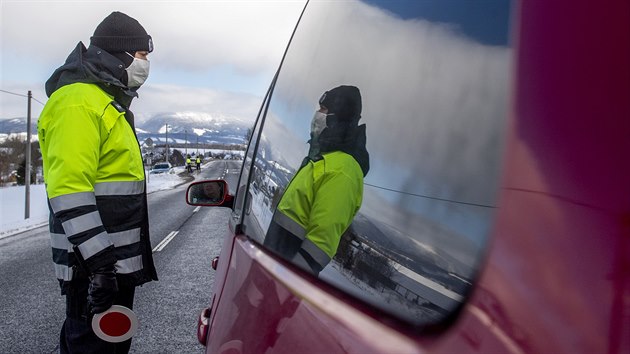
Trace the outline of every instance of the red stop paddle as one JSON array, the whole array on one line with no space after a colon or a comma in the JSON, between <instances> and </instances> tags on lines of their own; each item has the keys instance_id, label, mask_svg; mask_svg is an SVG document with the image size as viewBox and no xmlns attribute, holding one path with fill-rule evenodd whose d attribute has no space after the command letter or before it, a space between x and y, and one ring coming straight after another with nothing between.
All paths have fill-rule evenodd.
<instances>
[{"instance_id":1,"label":"red stop paddle","mask_svg":"<svg viewBox=\"0 0 630 354\"><path fill-rule=\"evenodd\" d=\"M108 342L115 343L121 342L130 339L135 333L137 331L138 323L137 317L133 311L126 307L118 305L113 305L111 308L102 313L95 315L92 320L92 327L95 334L101 339Z\"/></svg>"}]
</instances>

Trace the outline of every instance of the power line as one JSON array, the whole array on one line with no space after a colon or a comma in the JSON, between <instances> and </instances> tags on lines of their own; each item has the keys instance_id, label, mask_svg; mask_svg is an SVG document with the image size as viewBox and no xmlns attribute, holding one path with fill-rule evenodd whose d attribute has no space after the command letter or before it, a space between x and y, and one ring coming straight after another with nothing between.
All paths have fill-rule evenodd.
<instances>
[{"instance_id":1,"label":"power line","mask_svg":"<svg viewBox=\"0 0 630 354\"><path fill-rule=\"evenodd\" d=\"M21 94L4 90L0 89L0 93L1 92L14 95L28 98L28 95ZM31 98L35 101L39 103L43 106L46 105L31 95Z\"/></svg>"},{"instance_id":2,"label":"power line","mask_svg":"<svg viewBox=\"0 0 630 354\"><path fill-rule=\"evenodd\" d=\"M465 202L453 200L429 196L401 191L384 187L373 185L368 183L364 183L364 185L380 189L394 192L402 194L414 196L429 199L448 202L453 203L467 205L482 207L487 208L495 208L495 206L475 203Z\"/></svg>"},{"instance_id":3,"label":"power line","mask_svg":"<svg viewBox=\"0 0 630 354\"><path fill-rule=\"evenodd\" d=\"M28 96L26 95L12 92L0 89L0 92L2 92L14 95L23 97L27 97L28 99Z\"/></svg>"},{"instance_id":4,"label":"power line","mask_svg":"<svg viewBox=\"0 0 630 354\"><path fill-rule=\"evenodd\" d=\"M43 106L44 106L46 105L32 96L30 97L35 101L39 103Z\"/></svg>"}]
</instances>

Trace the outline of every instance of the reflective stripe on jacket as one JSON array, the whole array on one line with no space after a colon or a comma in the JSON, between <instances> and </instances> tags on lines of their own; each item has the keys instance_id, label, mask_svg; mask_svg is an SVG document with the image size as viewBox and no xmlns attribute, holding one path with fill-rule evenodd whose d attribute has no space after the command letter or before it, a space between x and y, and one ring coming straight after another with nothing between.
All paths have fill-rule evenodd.
<instances>
[{"instance_id":1,"label":"reflective stripe on jacket","mask_svg":"<svg viewBox=\"0 0 630 354\"><path fill-rule=\"evenodd\" d=\"M40 116L38 130L44 166L44 176L51 214L50 223L51 243L57 279L67 282L74 278L78 269L76 249L85 261L88 273L106 264L115 263L119 280L130 285L138 285L157 278L153 262L149 237L148 218L143 165L140 150L135 133L125 118L125 110L95 84L75 83L60 88L52 94Z\"/></svg>"},{"instance_id":2,"label":"reflective stripe on jacket","mask_svg":"<svg viewBox=\"0 0 630 354\"><path fill-rule=\"evenodd\" d=\"M328 264L336 252L341 236L349 226L361 206L363 190L363 173L359 165L351 155L339 151L323 154L322 159L315 162L311 161L298 171L290 183L277 207L265 240L266 245L281 255L311 270L317 274Z\"/></svg>"}]
</instances>

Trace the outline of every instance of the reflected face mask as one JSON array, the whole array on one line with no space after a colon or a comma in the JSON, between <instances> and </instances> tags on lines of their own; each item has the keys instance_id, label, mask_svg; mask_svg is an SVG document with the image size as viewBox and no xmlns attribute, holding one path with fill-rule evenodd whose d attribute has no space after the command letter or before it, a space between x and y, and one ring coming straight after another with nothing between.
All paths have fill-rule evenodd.
<instances>
[{"instance_id":1,"label":"reflected face mask","mask_svg":"<svg viewBox=\"0 0 630 354\"><path fill-rule=\"evenodd\" d=\"M128 87L132 88L136 87L140 87L146 80L148 78L150 65L149 60L141 59L136 58L132 56L134 59L132 63L126 69L127 74L128 78ZM131 56L131 54L127 53L128 54Z\"/></svg>"},{"instance_id":2,"label":"reflected face mask","mask_svg":"<svg viewBox=\"0 0 630 354\"><path fill-rule=\"evenodd\" d=\"M314 138L316 139L320 134L326 126L326 124L327 114L317 111L316 111L312 120L311 125L311 132Z\"/></svg>"}]
</instances>

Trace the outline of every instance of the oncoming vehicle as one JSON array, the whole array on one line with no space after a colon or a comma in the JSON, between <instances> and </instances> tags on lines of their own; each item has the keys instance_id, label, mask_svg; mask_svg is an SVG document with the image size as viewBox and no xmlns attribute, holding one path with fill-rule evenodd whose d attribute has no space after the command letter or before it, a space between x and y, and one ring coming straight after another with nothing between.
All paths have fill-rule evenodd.
<instances>
[{"instance_id":1,"label":"oncoming vehicle","mask_svg":"<svg viewBox=\"0 0 630 354\"><path fill-rule=\"evenodd\" d=\"M165 162L163 163L156 163L153 167L150 172L150 174L155 174L170 173L172 169L172 167L170 163Z\"/></svg>"},{"instance_id":2,"label":"oncoming vehicle","mask_svg":"<svg viewBox=\"0 0 630 354\"><path fill-rule=\"evenodd\" d=\"M206 181L191 185L187 198L206 186L223 192L203 205L231 207L228 231L220 256L211 263L217 274L208 305L199 318L198 337L209 353L630 353L630 167L626 162L630 149L630 30L630 3L612 0L604 5L582 0L560 3L528 1L370 1L308 2L259 111L237 183L229 188L225 181ZM369 168L366 174L354 144L327 151L331 132L351 120L353 132L363 125ZM351 114L328 100L338 87L355 87ZM346 173L345 183L331 184L327 179ZM298 246L291 253L284 249L283 240Z\"/></svg>"}]
</instances>

